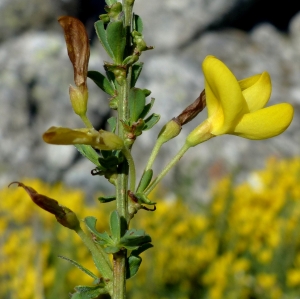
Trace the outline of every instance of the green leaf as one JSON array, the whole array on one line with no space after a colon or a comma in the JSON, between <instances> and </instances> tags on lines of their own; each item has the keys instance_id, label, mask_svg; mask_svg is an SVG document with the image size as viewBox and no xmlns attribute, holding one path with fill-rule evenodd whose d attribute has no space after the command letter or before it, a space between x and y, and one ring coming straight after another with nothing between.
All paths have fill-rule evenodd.
<instances>
[{"instance_id":1,"label":"green leaf","mask_svg":"<svg viewBox=\"0 0 300 299\"><path fill-rule=\"evenodd\" d=\"M144 108L145 104L145 94L142 89L136 88L131 88L129 92L129 102L130 120L131 122L135 122L140 118L140 114L141 114Z\"/></svg>"},{"instance_id":2,"label":"green leaf","mask_svg":"<svg viewBox=\"0 0 300 299\"><path fill-rule=\"evenodd\" d=\"M137 189L137 193L142 192L145 190L151 181L153 175L153 171L152 169L148 169L148 170L144 172L142 176L139 184Z\"/></svg>"},{"instance_id":3,"label":"green leaf","mask_svg":"<svg viewBox=\"0 0 300 299\"><path fill-rule=\"evenodd\" d=\"M102 294L106 294L107 292L103 285L100 285L96 286L92 286L94 287L86 286L77 286L75 287L76 293L72 294L72 299L93 299L98 298L98 296Z\"/></svg>"},{"instance_id":4,"label":"green leaf","mask_svg":"<svg viewBox=\"0 0 300 299\"><path fill-rule=\"evenodd\" d=\"M139 62L135 63L132 67L132 73L131 82L131 86L134 87L138 79L143 67L143 63L142 62Z\"/></svg>"},{"instance_id":5,"label":"green leaf","mask_svg":"<svg viewBox=\"0 0 300 299\"><path fill-rule=\"evenodd\" d=\"M150 115L146 120L145 118L145 124L143 128L144 131L151 129L159 120L160 119L160 115L156 114L154 114Z\"/></svg>"},{"instance_id":6,"label":"green leaf","mask_svg":"<svg viewBox=\"0 0 300 299\"><path fill-rule=\"evenodd\" d=\"M150 243L147 243L143 244L137 248L138 249L132 251L131 254L132 255L136 256L140 255L140 254L148 249L152 248L154 246Z\"/></svg>"},{"instance_id":7,"label":"green leaf","mask_svg":"<svg viewBox=\"0 0 300 299\"><path fill-rule=\"evenodd\" d=\"M155 100L154 98L151 98L150 104L149 102L147 105L145 105L143 110L140 116L140 118L144 119L149 112L152 108L154 104Z\"/></svg>"},{"instance_id":8,"label":"green leaf","mask_svg":"<svg viewBox=\"0 0 300 299\"><path fill-rule=\"evenodd\" d=\"M123 60L123 57L126 44L125 30L123 24L123 20L114 22L108 24L106 32L107 34L107 41L110 48L113 54L114 58L114 62L117 64L121 64Z\"/></svg>"},{"instance_id":9,"label":"green leaf","mask_svg":"<svg viewBox=\"0 0 300 299\"><path fill-rule=\"evenodd\" d=\"M115 91L113 87L109 81L104 75L99 72L95 71L88 71L88 72L87 76L94 81L95 84L101 89L108 94L112 96L116 95L115 94Z\"/></svg>"},{"instance_id":10,"label":"green leaf","mask_svg":"<svg viewBox=\"0 0 300 299\"><path fill-rule=\"evenodd\" d=\"M138 256L129 256L128 260L127 258L128 266L127 268L126 266L126 279L128 279L132 277L137 273L142 261L142 258Z\"/></svg>"},{"instance_id":11,"label":"green leaf","mask_svg":"<svg viewBox=\"0 0 300 299\"><path fill-rule=\"evenodd\" d=\"M116 0L105 0L106 4L109 6L110 6L116 3L118 1Z\"/></svg>"},{"instance_id":12,"label":"green leaf","mask_svg":"<svg viewBox=\"0 0 300 299\"><path fill-rule=\"evenodd\" d=\"M137 31L142 34L143 28L143 24L142 20L140 16L135 14L133 18L133 30Z\"/></svg>"},{"instance_id":13,"label":"green leaf","mask_svg":"<svg viewBox=\"0 0 300 299\"><path fill-rule=\"evenodd\" d=\"M78 144L74 146L76 147L76 149L85 157L91 161L91 162L97 166L102 166L99 163L98 158L99 160L99 155L97 153L90 145Z\"/></svg>"},{"instance_id":14,"label":"green leaf","mask_svg":"<svg viewBox=\"0 0 300 299\"><path fill-rule=\"evenodd\" d=\"M95 22L95 24L94 24L97 35L103 47L106 51L109 56L113 59L114 59L114 56L112 51L109 45L107 38L107 33L104 27L104 24L102 20L98 20L100 21Z\"/></svg>"},{"instance_id":15,"label":"green leaf","mask_svg":"<svg viewBox=\"0 0 300 299\"><path fill-rule=\"evenodd\" d=\"M67 261L68 261L74 265L82 271L91 277L96 280L97 279L99 278L89 270L87 269L86 268L75 261L66 257L62 256L59 255L58 257Z\"/></svg>"},{"instance_id":16,"label":"green leaf","mask_svg":"<svg viewBox=\"0 0 300 299\"><path fill-rule=\"evenodd\" d=\"M112 212L110 216L110 228L111 234L114 240L119 241L121 237L121 219L117 211L116 210Z\"/></svg>"},{"instance_id":17,"label":"green leaf","mask_svg":"<svg viewBox=\"0 0 300 299\"><path fill-rule=\"evenodd\" d=\"M84 219L84 222L89 230L97 237L101 240L102 240L106 243L110 244L113 242L107 233L108 232L101 233L96 230L96 224L97 220L96 218L92 216L89 216Z\"/></svg>"},{"instance_id":18,"label":"green leaf","mask_svg":"<svg viewBox=\"0 0 300 299\"><path fill-rule=\"evenodd\" d=\"M125 235L121 238L120 243L122 245L126 248L129 249L135 249L138 247L136 246L141 246L142 244L151 242L151 237L148 235L142 230L131 229L127 231L126 231Z\"/></svg>"},{"instance_id":19,"label":"green leaf","mask_svg":"<svg viewBox=\"0 0 300 299\"><path fill-rule=\"evenodd\" d=\"M111 131L111 132L115 133L117 126L117 118L113 116L114 117L110 117L107 121L109 124Z\"/></svg>"},{"instance_id":20,"label":"green leaf","mask_svg":"<svg viewBox=\"0 0 300 299\"><path fill-rule=\"evenodd\" d=\"M116 196L106 196L104 197L99 197L98 199L100 203L106 203L116 200Z\"/></svg>"}]
</instances>

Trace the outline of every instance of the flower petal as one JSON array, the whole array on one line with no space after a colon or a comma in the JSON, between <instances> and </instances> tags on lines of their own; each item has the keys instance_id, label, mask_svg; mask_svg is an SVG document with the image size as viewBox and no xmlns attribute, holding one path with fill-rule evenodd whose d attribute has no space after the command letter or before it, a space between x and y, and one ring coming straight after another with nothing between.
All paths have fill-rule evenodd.
<instances>
[{"instance_id":1,"label":"flower petal","mask_svg":"<svg viewBox=\"0 0 300 299\"><path fill-rule=\"evenodd\" d=\"M223 134L235 126L243 114L248 112L248 108L240 88L238 81L225 64L213 56L207 56L204 60L202 66L205 79L205 85L206 99L208 111L208 116L214 118L212 122L215 129L211 133L217 135ZM218 122L223 116L222 125ZM218 125L215 125L217 121Z\"/></svg>"},{"instance_id":2,"label":"flower petal","mask_svg":"<svg viewBox=\"0 0 300 299\"><path fill-rule=\"evenodd\" d=\"M245 138L257 140L265 139L276 136L280 134L287 129L292 120L294 111L292 106L287 103L282 103L280 104L274 105L251 113L245 114L235 129L231 134L237 135Z\"/></svg>"},{"instance_id":3,"label":"flower petal","mask_svg":"<svg viewBox=\"0 0 300 299\"><path fill-rule=\"evenodd\" d=\"M243 95L247 103L250 112L256 111L264 107L267 103L271 95L272 86L270 76L267 72L263 72L262 74L253 76L239 81L239 84L242 90Z\"/></svg>"}]
</instances>

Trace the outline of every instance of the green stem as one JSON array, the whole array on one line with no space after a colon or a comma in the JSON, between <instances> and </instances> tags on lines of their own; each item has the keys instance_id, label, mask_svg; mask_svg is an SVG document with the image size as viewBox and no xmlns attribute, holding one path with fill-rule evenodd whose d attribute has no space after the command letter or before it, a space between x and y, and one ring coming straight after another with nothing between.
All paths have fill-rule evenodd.
<instances>
[{"instance_id":1,"label":"green stem","mask_svg":"<svg viewBox=\"0 0 300 299\"><path fill-rule=\"evenodd\" d=\"M131 185L135 185L135 169L132 158L129 152L129 149L123 150L123 152L129 164L127 165L126 161L121 167L118 177L116 189L117 199L117 210L121 218L129 220L128 209L128 199L127 195L128 181L128 166L130 167L131 181ZM126 265L127 251L123 250L114 255L113 260L113 274L114 278L113 287L113 299L126 299ZM129 67L127 71L127 77L124 85L120 86L119 91L120 96L118 106L118 134L123 140L127 139L121 122L127 123L129 116L128 96L131 85L131 67ZM122 3L124 15L124 25L126 32L126 49L124 55L125 58L129 55L131 47L131 40L130 35L131 29L133 0L122 0Z\"/></svg>"},{"instance_id":2,"label":"green stem","mask_svg":"<svg viewBox=\"0 0 300 299\"><path fill-rule=\"evenodd\" d=\"M93 125L92 124L86 115L82 115L80 116L82 120L88 129L89 128L93 128Z\"/></svg>"},{"instance_id":3,"label":"green stem","mask_svg":"<svg viewBox=\"0 0 300 299\"><path fill-rule=\"evenodd\" d=\"M112 287L113 289L113 274L111 265L107 255L101 247L97 247L96 245L91 238L86 235L84 231L80 228L76 231L76 232L84 243L88 248L92 254L95 265L102 275L106 284L107 291L108 291L111 296L113 292Z\"/></svg>"},{"instance_id":4,"label":"green stem","mask_svg":"<svg viewBox=\"0 0 300 299\"><path fill-rule=\"evenodd\" d=\"M135 166L133 158L130 152L127 148L124 148L122 151L128 163L129 168L130 180L130 185L129 189L133 191L135 190L136 174Z\"/></svg>"},{"instance_id":5,"label":"green stem","mask_svg":"<svg viewBox=\"0 0 300 299\"><path fill-rule=\"evenodd\" d=\"M149 158L148 162L144 171L146 171L152 168L152 166L161 147L164 142L160 142L158 138L158 140L156 142L154 147Z\"/></svg>"},{"instance_id":6,"label":"green stem","mask_svg":"<svg viewBox=\"0 0 300 299\"><path fill-rule=\"evenodd\" d=\"M145 190L144 194L147 195L153 190L156 186L164 177L171 169L181 158L190 147L189 145L185 144L184 145L175 156L169 163L155 179Z\"/></svg>"}]
</instances>

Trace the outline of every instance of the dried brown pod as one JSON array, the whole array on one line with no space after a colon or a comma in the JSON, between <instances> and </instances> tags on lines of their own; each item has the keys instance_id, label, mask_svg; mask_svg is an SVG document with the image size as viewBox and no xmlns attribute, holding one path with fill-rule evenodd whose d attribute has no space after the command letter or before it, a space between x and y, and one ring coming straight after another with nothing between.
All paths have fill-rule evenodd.
<instances>
[{"instance_id":1,"label":"dried brown pod","mask_svg":"<svg viewBox=\"0 0 300 299\"><path fill-rule=\"evenodd\" d=\"M190 105L184 110L182 111L180 115L175 118L178 123L182 126L189 122L197 116L206 106L206 99L205 90L203 90L197 99Z\"/></svg>"},{"instance_id":2,"label":"dried brown pod","mask_svg":"<svg viewBox=\"0 0 300 299\"><path fill-rule=\"evenodd\" d=\"M44 195L40 194L31 187L17 181L11 182L8 187L9 187L13 184L16 184L24 189L30 197L34 203L44 210L54 215L59 223L64 226L70 229L77 231L80 227L80 223L75 213L68 208L60 205L57 201Z\"/></svg>"},{"instance_id":3,"label":"dried brown pod","mask_svg":"<svg viewBox=\"0 0 300 299\"><path fill-rule=\"evenodd\" d=\"M76 18L68 16L62 16L57 19L64 31L64 34L67 47L68 55L73 66L74 72L74 81L77 87L86 87L88 65L90 54L89 39L84 25L81 21Z\"/></svg>"}]
</instances>

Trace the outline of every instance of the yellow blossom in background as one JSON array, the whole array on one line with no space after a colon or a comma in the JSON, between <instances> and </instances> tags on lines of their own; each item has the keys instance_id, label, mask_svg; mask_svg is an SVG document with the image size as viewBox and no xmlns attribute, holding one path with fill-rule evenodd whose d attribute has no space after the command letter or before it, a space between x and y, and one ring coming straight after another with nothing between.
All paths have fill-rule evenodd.
<instances>
[{"instance_id":1,"label":"yellow blossom in background","mask_svg":"<svg viewBox=\"0 0 300 299\"><path fill-rule=\"evenodd\" d=\"M211 203L198 209L190 210L183 200L163 201L163 196L157 196L157 210L153 212L141 211L132 221L131 227L143 227L152 237L155 248L142 253L143 262L137 275L129 280L128 296L132 299L159 299L163 298L186 299L192 298L207 299L271 299L296 298L300 292L300 196L300 159L278 160L273 157L267 161L265 169L249 174L249 178L239 185L235 185L232 176L226 177L214 186ZM75 233L59 225L52 216L36 207L21 188L0 189L0 265L0 298L7 299L48 299L67 298L77 284L92 285L92 279L66 261L58 258L58 255L66 256L82 264L96 274L98 274L88 251ZM106 222L113 204L86 203L83 194L80 190L71 190L60 184L50 185L37 180L23 181L26 184L69 207L78 215L79 219L90 216L106 220L98 221L98 230L102 232L109 229L101 225Z\"/></svg>"}]
</instances>

